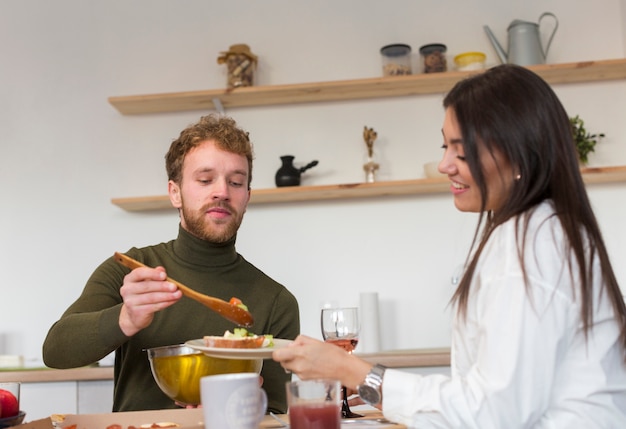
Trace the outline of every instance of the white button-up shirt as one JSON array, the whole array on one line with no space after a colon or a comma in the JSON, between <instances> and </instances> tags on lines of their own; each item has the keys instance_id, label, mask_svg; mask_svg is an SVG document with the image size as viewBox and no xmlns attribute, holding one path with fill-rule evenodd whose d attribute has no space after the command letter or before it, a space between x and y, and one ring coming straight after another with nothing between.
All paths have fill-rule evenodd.
<instances>
[{"instance_id":1,"label":"white button-up shirt","mask_svg":"<svg viewBox=\"0 0 626 429\"><path fill-rule=\"evenodd\" d=\"M550 203L544 201L530 219L524 262L529 282L528 289L525 283L518 254L514 220L510 220L495 230L481 257L473 278L467 310L467 320L455 316L451 347L451 376L410 374L397 370L387 369L383 384L383 412L388 419L418 428L474 428L478 429L551 428L619 428L626 429L626 374L625 355L619 344L619 331L610 302L603 288L598 261L594 267L593 325L586 338L581 319L581 301L576 263L570 276L562 229Z\"/></svg>"}]
</instances>

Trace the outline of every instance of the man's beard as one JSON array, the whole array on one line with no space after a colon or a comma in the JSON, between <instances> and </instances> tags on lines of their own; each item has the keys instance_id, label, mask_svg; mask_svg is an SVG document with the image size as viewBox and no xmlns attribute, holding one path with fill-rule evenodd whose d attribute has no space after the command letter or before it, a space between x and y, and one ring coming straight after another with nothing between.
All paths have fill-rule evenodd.
<instances>
[{"instance_id":1,"label":"man's beard","mask_svg":"<svg viewBox=\"0 0 626 429\"><path fill-rule=\"evenodd\" d=\"M181 215L188 232L197 237L213 243L223 243L231 239L237 232L241 224L243 217L243 213L239 213L231 206L227 203L208 204L202 208L199 212L194 212L186 208L183 201ZM216 228L215 221L208 219L206 212L210 209L216 207L221 207L228 210L231 215L227 220L217 222L224 226L224 228Z\"/></svg>"}]
</instances>

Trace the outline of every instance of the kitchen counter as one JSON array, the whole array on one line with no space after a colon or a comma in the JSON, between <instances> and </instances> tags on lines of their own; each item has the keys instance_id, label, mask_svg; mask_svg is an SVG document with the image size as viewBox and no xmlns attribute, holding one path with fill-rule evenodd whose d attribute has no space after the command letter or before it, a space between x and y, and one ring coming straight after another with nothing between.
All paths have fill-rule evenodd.
<instances>
[{"instance_id":1,"label":"kitchen counter","mask_svg":"<svg viewBox=\"0 0 626 429\"><path fill-rule=\"evenodd\" d=\"M25 383L53 382L76 381L109 380L113 380L113 366L90 366L71 369L55 369L43 367L39 368L11 369L6 369L0 370L0 382L18 381Z\"/></svg>"},{"instance_id":2,"label":"kitchen counter","mask_svg":"<svg viewBox=\"0 0 626 429\"><path fill-rule=\"evenodd\" d=\"M113 380L113 366L90 366L81 368L69 369L33 368L0 370L0 382L16 381L36 383L43 382L78 381L93 380ZM431 349L422 349L387 351L356 355L371 363L379 363L388 367L395 368L428 367L450 366L450 350L446 348L435 348Z\"/></svg>"}]
</instances>

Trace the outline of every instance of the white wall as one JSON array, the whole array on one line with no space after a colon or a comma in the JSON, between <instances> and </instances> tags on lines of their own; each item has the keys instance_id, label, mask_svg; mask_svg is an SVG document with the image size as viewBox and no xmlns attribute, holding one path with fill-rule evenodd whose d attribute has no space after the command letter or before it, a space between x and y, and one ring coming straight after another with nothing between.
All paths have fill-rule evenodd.
<instances>
[{"instance_id":1,"label":"white wall","mask_svg":"<svg viewBox=\"0 0 626 429\"><path fill-rule=\"evenodd\" d=\"M3 278L0 312L0 354L22 354L31 360L39 360L41 344L50 325L77 296L94 267L114 252L167 240L176 236L178 222L176 213L128 213L109 203L112 197L165 194L166 190L163 156L173 138L204 112L122 116L106 102L109 96L219 88L225 86L225 70L215 62L219 53L234 43L248 43L260 59L258 84L281 84L372 77L382 74L378 49L387 43L406 42L416 50L425 42L447 43L450 55L470 50L486 51L490 65L498 62L481 26L488 23L504 44L508 24L516 18L534 21L547 9L557 14L561 23L547 58L551 62L624 58L624 0L601 0L574 5L568 0L505 2L496 0L462 1L285 0L209 2L203 0L171 1L3 0L0 4L0 177L3 188L0 216L0 268ZM303 332L319 337L318 313L321 303L330 299L345 305L357 304L359 291L380 292L384 349L448 346L449 316L445 306L453 289L449 279L463 259L474 228L474 216L456 212L448 195L431 196L251 206L237 241L243 255L290 288L301 302ZM380 180L410 179L422 176L422 164L440 156L441 94L421 97L261 108L244 108L228 111L251 133L256 149L254 188L272 187L280 155L292 153L300 165L317 158L321 163L306 174L304 185L363 181L363 126L374 127L380 136L376 144L382 166ZM582 84L555 87L571 114L581 114L590 129L608 134L591 161L593 165L626 165L626 82ZM617 183L589 188L614 261L621 262L626 254L626 231L623 227L625 186ZM618 278L626 282L625 264L616 263Z\"/></svg>"},{"instance_id":2,"label":"white wall","mask_svg":"<svg viewBox=\"0 0 626 429\"><path fill-rule=\"evenodd\" d=\"M621 15L622 19L621 18L622 24L622 29L626 28L626 0L620 0ZM626 31L622 31L623 41L623 43L626 47Z\"/></svg>"}]
</instances>

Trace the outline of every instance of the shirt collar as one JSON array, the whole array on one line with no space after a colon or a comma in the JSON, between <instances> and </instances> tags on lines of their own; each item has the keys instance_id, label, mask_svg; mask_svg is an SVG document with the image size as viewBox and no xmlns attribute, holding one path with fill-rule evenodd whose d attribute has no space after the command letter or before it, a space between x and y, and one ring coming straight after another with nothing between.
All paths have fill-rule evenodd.
<instances>
[{"instance_id":1,"label":"shirt collar","mask_svg":"<svg viewBox=\"0 0 626 429\"><path fill-rule=\"evenodd\" d=\"M179 223L179 232L173 246L174 253L181 259L194 265L200 265L206 267L215 267L228 265L234 263L238 257L235 247L236 235L229 240L223 243L215 243L198 238L187 231Z\"/></svg>"}]
</instances>

